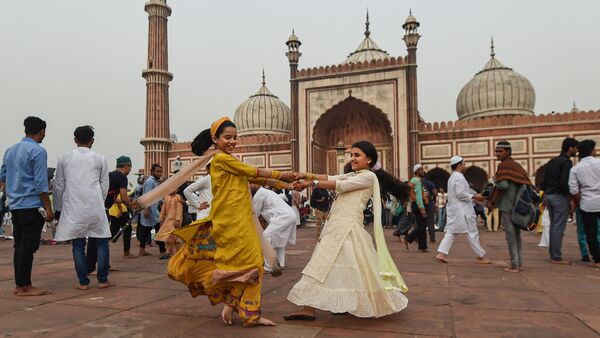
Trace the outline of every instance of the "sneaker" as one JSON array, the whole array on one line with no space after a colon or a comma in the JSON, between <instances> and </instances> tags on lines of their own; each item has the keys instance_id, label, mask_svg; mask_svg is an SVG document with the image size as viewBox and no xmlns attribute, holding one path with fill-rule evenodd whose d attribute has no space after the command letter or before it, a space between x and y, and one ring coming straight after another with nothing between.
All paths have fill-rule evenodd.
<instances>
[{"instance_id":1,"label":"sneaker","mask_svg":"<svg viewBox=\"0 0 600 338\"><path fill-rule=\"evenodd\" d=\"M584 262L590 262L590 258L589 255L586 255L582 257L581 261Z\"/></svg>"},{"instance_id":2,"label":"sneaker","mask_svg":"<svg viewBox=\"0 0 600 338\"><path fill-rule=\"evenodd\" d=\"M159 256L159 259L163 260L165 259L169 259L171 256L169 254L165 253L166 254L161 254L163 255Z\"/></svg>"}]
</instances>

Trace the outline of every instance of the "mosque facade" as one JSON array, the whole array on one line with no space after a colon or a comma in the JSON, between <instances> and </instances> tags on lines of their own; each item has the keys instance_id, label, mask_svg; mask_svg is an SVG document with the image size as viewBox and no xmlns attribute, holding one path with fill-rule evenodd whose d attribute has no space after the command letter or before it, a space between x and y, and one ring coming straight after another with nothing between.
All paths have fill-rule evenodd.
<instances>
[{"instance_id":1,"label":"mosque facade","mask_svg":"<svg viewBox=\"0 0 600 338\"><path fill-rule=\"evenodd\" d=\"M367 139L377 146L382 167L402 179L408 179L413 164L422 163L427 170L437 168L449 171L449 159L455 155L464 156L467 165L479 167L492 176L497 165L493 150L495 142L502 139L510 141L513 147L513 156L533 177L538 168L559 152L562 138L570 137L595 139L600 145L600 111L582 112L575 109L563 114L535 115L535 90L527 78L501 63L496 57L493 46L488 62L459 92L456 106L457 120L430 123L424 120L418 109L417 76L417 47L420 36L418 30L420 24L411 12L403 26L406 55L392 56L378 46L371 35L368 13L363 38L357 48L338 64L300 69L301 41L293 31L286 42L290 73L290 99L289 106L268 89L264 74L257 92L241 103L232 115L238 128L238 145L235 151L241 160L256 167L337 174L348 160L351 143ZM147 85L146 133L141 142L145 148L145 169L155 162L166 163L170 174L195 160L196 156L190 152L190 142L175 142L169 138L168 99L168 84L174 76L168 72L166 23L171 11L165 0L152 0L145 5L149 18L148 66L143 73Z\"/></svg>"}]
</instances>

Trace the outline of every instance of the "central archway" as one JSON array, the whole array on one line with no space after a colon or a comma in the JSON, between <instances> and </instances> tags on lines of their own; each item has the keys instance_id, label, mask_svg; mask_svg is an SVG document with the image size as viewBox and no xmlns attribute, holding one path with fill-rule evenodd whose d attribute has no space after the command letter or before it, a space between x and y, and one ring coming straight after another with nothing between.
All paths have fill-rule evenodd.
<instances>
[{"instance_id":1,"label":"central archway","mask_svg":"<svg viewBox=\"0 0 600 338\"><path fill-rule=\"evenodd\" d=\"M385 169L392 172L393 168L393 156L392 149L393 141L391 124L386 115L378 108L359 99L349 96L349 97L330 108L317 120L312 133L313 138L311 147L312 163L312 172L327 173L333 176L340 173L340 161L346 162L349 158L349 148L352 143L362 140L368 140L377 147L380 161ZM345 145L343 161L337 152L340 143Z\"/></svg>"}]
</instances>

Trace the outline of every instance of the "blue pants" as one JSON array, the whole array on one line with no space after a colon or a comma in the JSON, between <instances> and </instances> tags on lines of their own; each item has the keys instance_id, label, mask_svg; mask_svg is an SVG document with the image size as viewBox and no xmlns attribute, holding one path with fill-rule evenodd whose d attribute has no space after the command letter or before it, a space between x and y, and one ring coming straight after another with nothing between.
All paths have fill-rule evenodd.
<instances>
[{"instance_id":1,"label":"blue pants","mask_svg":"<svg viewBox=\"0 0 600 338\"><path fill-rule=\"evenodd\" d=\"M549 252L551 260L559 261L562 260L562 243L567 222L569 215L570 204L567 196L559 194L547 194L545 198L547 208L550 218L550 235Z\"/></svg>"},{"instance_id":2,"label":"blue pants","mask_svg":"<svg viewBox=\"0 0 600 338\"><path fill-rule=\"evenodd\" d=\"M88 277L89 271L87 259L85 252L86 242L86 238L77 238L72 241L72 250L75 268L80 285L87 285L91 282ZM108 281L109 265L109 251L108 242L109 238L90 238L90 241L95 242L98 266L97 277L99 283L105 283Z\"/></svg>"},{"instance_id":3,"label":"blue pants","mask_svg":"<svg viewBox=\"0 0 600 338\"><path fill-rule=\"evenodd\" d=\"M445 227L446 221L446 207L440 207L438 210L438 217L437 221L438 227L438 231L443 231Z\"/></svg>"}]
</instances>

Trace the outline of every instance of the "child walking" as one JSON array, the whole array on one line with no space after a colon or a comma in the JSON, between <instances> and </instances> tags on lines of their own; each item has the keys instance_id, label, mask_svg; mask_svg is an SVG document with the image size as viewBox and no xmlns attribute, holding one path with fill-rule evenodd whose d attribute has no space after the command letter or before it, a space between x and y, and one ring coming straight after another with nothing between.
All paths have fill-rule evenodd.
<instances>
[{"instance_id":1,"label":"child walking","mask_svg":"<svg viewBox=\"0 0 600 338\"><path fill-rule=\"evenodd\" d=\"M164 200L160 215L160 223L161 225L158 234L165 234L180 228L182 223L183 215L183 208L184 202L179 193L179 189L176 189L170 193ZM160 257L165 259L170 258L180 246L180 241L178 237L173 235L169 235L163 240L166 244L167 254Z\"/></svg>"}]
</instances>

